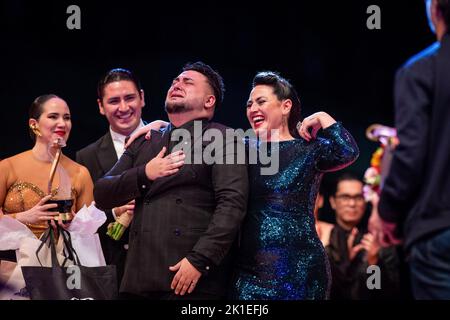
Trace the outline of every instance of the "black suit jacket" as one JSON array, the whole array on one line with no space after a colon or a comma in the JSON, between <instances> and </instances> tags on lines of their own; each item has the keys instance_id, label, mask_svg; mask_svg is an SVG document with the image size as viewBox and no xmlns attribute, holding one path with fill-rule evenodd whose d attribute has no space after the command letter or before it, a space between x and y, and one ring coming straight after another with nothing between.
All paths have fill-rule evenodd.
<instances>
[{"instance_id":1,"label":"black suit jacket","mask_svg":"<svg viewBox=\"0 0 450 320\"><path fill-rule=\"evenodd\" d=\"M385 220L404 224L404 235L406 248L421 238L450 227L450 74L450 35L446 34L442 40L440 47L436 46L431 47L412 59L398 71L396 78L395 92L396 126L400 143L395 150L389 174L383 187L379 206L380 216Z\"/></svg>"},{"instance_id":2,"label":"black suit jacket","mask_svg":"<svg viewBox=\"0 0 450 320\"><path fill-rule=\"evenodd\" d=\"M153 182L148 180L145 173L145 165L160 152L163 146L168 146L170 133L168 129L163 132L153 131L151 140L147 141L142 137L133 143L110 172L95 183L94 198L100 208L110 208L127 202L131 199L136 199L135 216L131 226L129 248L124 277L121 286L121 292L136 294L155 291L171 291L170 284L175 274L168 267L174 265L186 256L190 261L202 257L211 264L206 266L196 288L197 292L224 295L229 281L230 262L230 249L236 237L239 226L246 212L248 189L248 179L246 164L186 164L174 175L157 179ZM224 133L226 127L216 123L205 123L203 130L214 128ZM233 155L237 148L235 139L232 150ZM203 142L199 146L206 147L209 142Z\"/></svg>"},{"instance_id":3,"label":"black suit jacket","mask_svg":"<svg viewBox=\"0 0 450 320\"><path fill-rule=\"evenodd\" d=\"M117 162L117 156L109 129L106 134L93 143L80 150L76 154L76 161L86 167L89 171L94 183L100 178L104 176ZM120 283L124 270L127 252L124 247L128 242L128 230L126 230L122 238L118 241L112 239L106 235L108 224L115 221L113 216L111 210L105 210L107 221L99 228L98 232L107 265L112 264L117 266L118 282Z\"/></svg>"},{"instance_id":4,"label":"black suit jacket","mask_svg":"<svg viewBox=\"0 0 450 320\"><path fill-rule=\"evenodd\" d=\"M76 154L76 161L81 164L87 167L89 171L94 182L105 175L116 163L118 159L113 143L111 135L109 129L106 134L96 141L80 150Z\"/></svg>"}]
</instances>

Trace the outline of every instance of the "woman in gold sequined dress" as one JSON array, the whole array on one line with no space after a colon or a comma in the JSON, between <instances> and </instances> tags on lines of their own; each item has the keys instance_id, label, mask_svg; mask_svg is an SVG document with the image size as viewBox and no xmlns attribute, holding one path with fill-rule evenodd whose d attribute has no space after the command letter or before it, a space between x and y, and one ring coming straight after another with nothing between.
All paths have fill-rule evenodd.
<instances>
[{"instance_id":1,"label":"woman in gold sequined dress","mask_svg":"<svg viewBox=\"0 0 450 320\"><path fill-rule=\"evenodd\" d=\"M60 137L67 142L72 126L70 111L65 101L54 94L38 96L32 104L29 111L29 121L30 133L36 144L32 149L3 160L0 163L0 215L4 214L16 219L30 228L36 236L40 237L48 226L47 221L59 213L48 211L58 205L54 204L45 204L48 199L64 197L62 187L64 181L70 186L66 196L70 197L73 201L72 211L76 212L85 204L89 206L93 200L93 184L88 170L65 156L61 154L57 172L54 178L52 192L48 195L48 183L53 159L57 149L51 143Z\"/></svg>"}]
</instances>

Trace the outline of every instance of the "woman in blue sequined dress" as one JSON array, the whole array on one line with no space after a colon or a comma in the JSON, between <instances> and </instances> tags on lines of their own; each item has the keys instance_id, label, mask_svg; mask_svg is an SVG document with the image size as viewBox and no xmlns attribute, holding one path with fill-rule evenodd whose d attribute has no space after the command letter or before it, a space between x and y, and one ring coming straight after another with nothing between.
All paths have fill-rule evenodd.
<instances>
[{"instance_id":1,"label":"woman in blue sequined dress","mask_svg":"<svg viewBox=\"0 0 450 320\"><path fill-rule=\"evenodd\" d=\"M247 105L247 118L261 143L248 143L248 148L268 147L269 152L276 145L279 149L279 171L272 175L261 175L261 163L249 165L250 192L247 215L241 230L240 246L231 298L239 300L284 300L327 299L331 280L327 256L316 232L313 212L315 200L323 173L342 169L355 161L359 153L357 145L351 135L329 115L324 112L318 112L304 119L297 129L296 125L300 117L300 102L295 90L287 80L272 72L261 72L255 76L251 93ZM270 133L272 129L278 129L278 135ZM303 139L296 139L297 131ZM318 129L322 129L320 135L316 137Z\"/></svg>"}]
</instances>

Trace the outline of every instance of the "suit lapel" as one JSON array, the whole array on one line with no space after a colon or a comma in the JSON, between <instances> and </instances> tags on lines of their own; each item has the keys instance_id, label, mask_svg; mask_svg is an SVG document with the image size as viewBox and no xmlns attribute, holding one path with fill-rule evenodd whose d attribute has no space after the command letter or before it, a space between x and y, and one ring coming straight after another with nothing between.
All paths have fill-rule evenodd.
<instances>
[{"instance_id":1,"label":"suit lapel","mask_svg":"<svg viewBox=\"0 0 450 320\"><path fill-rule=\"evenodd\" d=\"M104 135L99 147L98 152L96 155L101 168L103 171L102 177L105 174L114 166L118 159L113 143L112 138L110 132Z\"/></svg>"}]
</instances>

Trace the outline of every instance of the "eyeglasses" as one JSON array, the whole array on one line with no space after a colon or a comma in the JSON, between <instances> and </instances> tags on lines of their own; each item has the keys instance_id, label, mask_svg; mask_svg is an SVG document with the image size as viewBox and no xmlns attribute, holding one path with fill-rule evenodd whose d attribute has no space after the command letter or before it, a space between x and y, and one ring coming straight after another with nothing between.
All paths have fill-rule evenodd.
<instances>
[{"instance_id":1,"label":"eyeglasses","mask_svg":"<svg viewBox=\"0 0 450 320\"><path fill-rule=\"evenodd\" d=\"M354 195L343 194L341 195L337 195L334 197L342 202L346 202L347 203L353 200L357 203L361 203L365 202L365 199L363 195L362 194Z\"/></svg>"}]
</instances>

